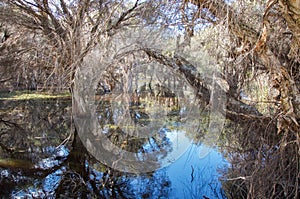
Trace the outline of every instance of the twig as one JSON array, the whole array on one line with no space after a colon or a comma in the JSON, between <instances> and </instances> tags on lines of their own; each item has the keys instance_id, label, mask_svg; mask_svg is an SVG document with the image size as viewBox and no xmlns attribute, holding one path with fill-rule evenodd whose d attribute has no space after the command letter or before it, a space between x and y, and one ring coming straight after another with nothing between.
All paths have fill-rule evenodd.
<instances>
[{"instance_id":1,"label":"twig","mask_svg":"<svg viewBox=\"0 0 300 199\"><path fill-rule=\"evenodd\" d=\"M193 182L194 178L194 169L192 165L191 166L192 170L191 175L191 182Z\"/></svg>"},{"instance_id":2,"label":"twig","mask_svg":"<svg viewBox=\"0 0 300 199\"><path fill-rule=\"evenodd\" d=\"M250 176L245 176L247 177L240 176L239 177L226 179L226 181L232 181L242 179L242 180L246 180L252 177Z\"/></svg>"}]
</instances>

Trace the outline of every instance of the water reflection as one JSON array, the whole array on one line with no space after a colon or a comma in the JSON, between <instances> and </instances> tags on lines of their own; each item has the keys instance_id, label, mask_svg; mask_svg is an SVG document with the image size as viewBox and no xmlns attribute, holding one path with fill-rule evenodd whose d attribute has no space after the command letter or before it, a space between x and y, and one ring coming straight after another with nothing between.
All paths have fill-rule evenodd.
<instances>
[{"instance_id":1,"label":"water reflection","mask_svg":"<svg viewBox=\"0 0 300 199\"><path fill-rule=\"evenodd\" d=\"M170 198L225 198L225 195L222 189L219 179L221 175L218 170L226 168L228 163L223 159L222 154L219 153L217 149L211 149L209 153L203 158L200 158L199 155L206 146L204 145L197 145L193 144L182 157L168 167L166 168L166 172L170 179L173 188L170 194Z\"/></svg>"},{"instance_id":2,"label":"water reflection","mask_svg":"<svg viewBox=\"0 0 300 199\"><path fill-rule=\"evenodd\" d=\"M88 134L83 127L83 134L80 139L86 140L88 149L94 156L93 151L95 151L97 159L108 165L113 165L118 169L123 169L134 173L141 172L150 172L174 162L191 144L191 140L185 136L186 129L189 129L188 121L186 118L186 106L182 107L178 104L179 99L174 97L174 95L167 95L173 97L166 97L166 91L156 91L159 93L154 95L155 90L151 92L140 94L135 93L129 94L112 95L100 97L97 107L97 115L99 124L99 129L93 133ZM111 142L116 147L115 150L122 150L122 157L115 153L110 153L110 151L103 149L103 145L107 145L99 137L104 135L108 138L107 142ZM118 156L118 165L114 164L116 160L110 162L105 159L115 155ZM81 123L80 127L88 123L85 118ZM102 142L95 143L91 140L101 140ZM106 152L110 154L105 156ZM99 151L101 152L98 158ZM106 162L103 162L104 158Z\"/></svg>"},{"instance_id":3,"label":"water reflection","mask_svg":"<svg viewBox=\"0 0 300 199\"><path fill-rule=\"evenodd\" d=\"M151 101L151 92L149 96L133 101L132 95L123 96L117 100L112 100L111 95L105 95L102 99L97 101L97 116L104 134L116 145L126 150L142 155L150 152L157 151L154 158L161 164L167 165L167 167L151 172L140 174L131 174L114 170L95 159L86 149L80 138L74 133L71 121L71 100L48 100L8 101L0 100L1 113L0 118L1 138L0 145L0 193L1 197L24 198L120 198L197 198L201 197L216 198L222 198L221 186L218 180L217 168L225 165L221 155L215 149L204 158L200 159L198 155L202 147L197 140L198 145L191 143L194 138L201 139L197 129L205 128L204 120L187 120L190 110L178 102L174 97L166 98L161 93L159 97ZM143 156L134 157L142 160ZM199 121L204 123L199 125Z\"/></svg>"}]
</instances>

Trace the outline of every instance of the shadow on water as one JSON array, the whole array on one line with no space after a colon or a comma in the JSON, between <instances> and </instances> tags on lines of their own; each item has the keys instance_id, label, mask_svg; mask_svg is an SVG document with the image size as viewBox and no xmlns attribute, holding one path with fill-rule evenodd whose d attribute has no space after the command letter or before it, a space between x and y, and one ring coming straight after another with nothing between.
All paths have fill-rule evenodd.
<instances>
[{"instance_id":1,"label":"shadow on water","mask_svg":"<svg viewBox=\"0 0 300 199\"><path fill-rule=\"evenodd\" d=\"M165 165L153 172L134 174L121 172L114 170L95 159L87 150L75 132L71 121L71 101L66 99L30 100L0 100L0 195L4 198L10 197L15 198L148 198L225 198L219 179L220 175L216 170L227 167L227 163L219 152L217 148L213 149L207 156L200 158L199 154L206 146L201 143L201 137L207 125L204 112L203 119L189 119L186 107L179 103L180 99L172 93L159 87L154 93L148 92L142 93L137 91L129 95L116 96L115 94L106 94L97 98L97 117L104 134L118 147L141 155L150 151L160 151L159 163ZM151 131L148 137L136 138L141 131Z\"/></svg>"}]
</instances>

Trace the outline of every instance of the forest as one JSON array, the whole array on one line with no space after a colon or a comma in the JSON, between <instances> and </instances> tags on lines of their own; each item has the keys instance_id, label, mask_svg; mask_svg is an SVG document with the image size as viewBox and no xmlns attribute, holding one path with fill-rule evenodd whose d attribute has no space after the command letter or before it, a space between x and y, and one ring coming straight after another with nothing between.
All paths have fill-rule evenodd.
<instances>
[{"instance_id":1,"label":"forest","mask_svg":"<svg viewBox=\"0 0 300 199\"><path fill-rule=\"evenodd\" d=\"M222 191L214 196L186 194L185 198L298 198L300 188L300 0L113 0L0 0L0 195L10 196L14 195L16 181L24 183L18 173L29 178L25 184L35 179L44 179L58 172L63 173L55 189L32 198L48 197L87 198L173 198L164 192L170 184L154 172L166 163L157 164L157 159L169 157L173 150L166 135L179 127L178 132L185 132L186 139L197 145L203 144L218 148L230 166L222 172L220 187ZM190 171L191 183L202 183L195 176L196 169L192 166L187 166ZM140 176L145 176L139 181L145 188L138 190L131 183ZM154 157L145 155L149 149L160 152ZM16 99L20 96L34 96L33 99ZM126 151L113 158L119 149ZM149 181L157 182L155 186L147 190L151 185ZM96 122L102 133L96 133ZM41 165L41 160L47 160L48 164ZM50 104L50 97L56 105ZM23 186L17 190L26 190Z\"/></svg>"}]
</instances>

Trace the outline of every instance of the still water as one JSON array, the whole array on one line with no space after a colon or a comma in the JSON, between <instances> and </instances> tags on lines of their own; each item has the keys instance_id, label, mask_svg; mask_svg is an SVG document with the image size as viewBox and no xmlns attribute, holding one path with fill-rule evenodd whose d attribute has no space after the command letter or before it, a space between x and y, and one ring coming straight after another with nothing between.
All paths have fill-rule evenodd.
<instances>
[{"instance_id":1,"label":"still water","mask_svg":"<svg viewBox=\"0 0 300 199\"><path fill-rule=\"evenodd\" d=\"M201 139L207 132L207 116L205 112L195 113L194 107L184 105L193 103L187 99L176 98L172 95L151 98L151 94L137 99L132 94L124 96L108 95L96 99L96 116L102 133L112 142L120 148L134 153L139 161L143 160L143 155L150 151L157 151L155 159L159 166L148 172L144 164L145 172L138 172L130 173L114 169L94 155L86 144L84 139L74 132L74 125L71 120L72 112L72 104L70 99L0 100L0 192L1 198L155 198L225 198L220 181L221 175L220 171L224 171L228 164L216 147L207 146ZM141 139L132 139L141 132L150 132L147 136L143 135Z\"/></svg>"}]
</instances>

